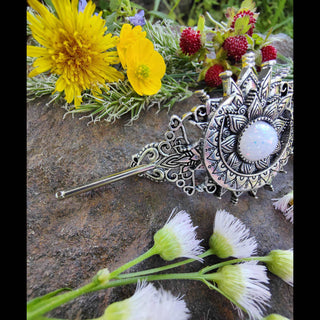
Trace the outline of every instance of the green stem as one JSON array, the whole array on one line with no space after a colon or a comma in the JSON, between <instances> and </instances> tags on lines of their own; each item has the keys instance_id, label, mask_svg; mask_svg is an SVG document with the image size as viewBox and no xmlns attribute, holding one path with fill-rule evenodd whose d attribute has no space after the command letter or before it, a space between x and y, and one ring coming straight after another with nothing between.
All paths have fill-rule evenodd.
<instances>
[{"instance_id":1,"label":"green stem","mask_svg":"<svg viewBox=\"0 0 320 320\"><path fill-rule=\"evenodd\" d=\"M89 292L96 291L97 284L92 282L90 282L90 283L82 287L72 291L69 291L63 294L61 294L57 296L52 297L36 304L34 308L29 308L28 312L27 313L27 320L37 319L40 316L73 299L81 295Z\"/></svg>"},{"instance_id":2,"label":"green stem","mask_svg":"<svg viewBox=\"0 0 320 320\"><path fill-rule=\"evenodd\" d=\"M169 13L169 17L170 16L178 5L179 5L180 1L181 0L176 0L174 5L172 7Z\"/></svg>"},{"instance_id":3,"label":"green stem","mask_svg":"<svg viewBox=\"0 0 320 320\"><path fill-rule=\"evenodd\" d=\"M215 290L225 297L226 298L231 302L242 310L246 312L247 312L245 308L243 307L237 302L232 298L227 295L222 291L215 285L214 285L206 280L207 279L203 279L203 281L202 282L206 284L209 288Z\"/></svg>"},{"instance_id":4,"label":"green stem","mask_svg":"<svg viewBox=\"0 0 320 320\"><path fill-rule=\"evenodd\" d=\"M150 281L171 280L199 280L201 281L207 275L202 275L197 272L192 272L194 273L174 273L170 274L150 275L142 276L126 278L126 279L115 280L105 284L101 284L100 286L96 287L94 291L98 290L105 289L112 287L116 287L135 283L139 281L143 281L144 280L149 282Z\"/></svg>"},{"instance_id":5,"label":"green stem","mask_svg":"<svg viewBox=\"0 0 320 320\"><path fill-rule=\"evenodd\" d=\"M167 270L173 268L195 261L195 259L188 259L165 266L134 273L122 275L120 274L134 265L158 253L154 246L145 253L110 273L110 279L118 279L101 284L96 282L92 282L78 289L61 294L50 298L38 303L35 307L30 309L27 315L27 319L30 320L34 319L75 298L83 294L113 287L131 284L144 280L147 281L172 280L177 280L181 279L188 280L197 280L206 283L207 280L214 281L216 274L204 274L210 271L227 265L245 261L261 261L266 262L271 259L267 256L261 256L235 259L226 261L204 268L200 272L186 273L178 273L154 275L150 275L148 274ZM213 254L211 249L198 256L202 258ZM222 293L214 287L214 289ZM226 296L229 300L231 299Z\"/></svg>"},{"instance_id":6,"label":"green stem","mask_svg":"<svg viewBox=\"0 0 320 320\"><path fill-rule=\"evenodd\" d=\"M233 264L240 262L249 261L257 261L266 262L270 260L270 257L266 256L253 256L255 257L239 258L230 260L222 262L204 268L199 272L204 273L206 273L212 270L222 267L226 265Z\"/></svg>"},{"instance_id":7,"label":"green stem","mask_svg":"<svg viewBox=\"0 0 320 320\"><path fill-rule=\"evenodd\" d=\"M155 0L154 3L153 11L155 12L158 11L159 5L160 4L160 0ZM151 15L149 21L151 23L153 22L154 16L155 15Z\"/></svg>"},{"instance_id":8,"label":"green stem","mask_svg":"<svg viewBox=\"0 0 320 320\"><path fill-rule=\"evenodd\" d=\"M233 299L227 295L217 287L208 281L213 281L219 277L216 273L212 274L202 274L198 272L194 272L192 273L177 273L167 274L153 275L138 277L134 277L126 279L116 280L106 284L97 289L107 289L105 288L120 286L135 283L140 280L140 282L144 280L150 282L150 281L171 280L193 280L200 281L207 285L210 289L214 289L237 306L244 311L247 311Z\"/></svg>"},{"instance_id":9,"label":"green stem","mask_svg":"<svg viewBox=\"0 0 320 320\"><path fill-rule=\"evenodd\" d=\"M121 279L135 277L142 276L167 270L181 266L198 260L190 258L176 263L175 263L160 267L150 269L142 271L126 274L121 275L117 276L117 279ZM213 254L211 249L209 249L197 257L201 258L204 258Z\"/></svg>"},{"instance_id":10,"label":"green stem","mask_svg":"<svg viewBox=\"0 0 320 320\"><path fill-rule=\"evenodd\" d=\"M156 248L154 245L153 247L148 250L148 251L131 261L123 265L117 269L110 273L110 279L112 279L116 277L121 273L135 265L148 258L158 253Z\"/></svg>"},{"instance_id":11,"label":"green stem","mask_svg":"<svg viewBox=\"0 0 320 320\"><path fill-rule=\"evenodd\" d=\"M211 16L209 12L206 12L206 14L209 19L213 24L217 25L224 30L226 29L222 24L217 21Z\"/></svg>"}]
</instances>

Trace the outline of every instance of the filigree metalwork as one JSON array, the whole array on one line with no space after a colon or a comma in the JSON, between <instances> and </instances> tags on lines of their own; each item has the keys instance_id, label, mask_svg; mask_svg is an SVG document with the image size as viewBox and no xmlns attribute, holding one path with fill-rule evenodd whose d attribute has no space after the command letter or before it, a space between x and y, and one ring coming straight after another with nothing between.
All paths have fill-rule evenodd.
<instances>
[{"instance_id":1,"label":"filigree metalwork","mask_svg":"<svg viewBox=\"0 0 320 320\"><path fill-rule=\"evenodd\" d=\"M181 118L176 115L172 116L169 125L169 129L165 134L165 140L160 142L147 145L137 154L133 156L131 167L143 164L147 160L155 163L155 169L139 174L155 181L166 181L173 182L189 195L193 195L195 191L213 193L219 197L228 190L232 192L232 201L236 203L239 195L246 191L255 196L258 189L264 186L271 188L271 181L287 162L289 156L292 152L293 132L293 109L292 104L293 84L282 80L283 74L279 73L272 77L272 66L276 61L265 62L258 76L254 68L254 55L251 51L243 57L243 67L237 82L233 81L230 70L220 74L223 81L224 98L211 98L202 91L198 92L202 104L194 108ZM253 161L246 158L241 152L239 146L242 136L254 122L267 123L277 132L278 142L275 149L264 158ZM200 132L200 137L196 142L191 142L188 136L190 134L186 128L187 123L195 126Z\"/></svg>"},{"instance_id":2,"label":"filigree metalwork","mask_svg":"<svg viewBox=\"0 0 320 320\"><path fill-rule=\"evenodd\" d=\"M232 78L232 71L226 71L220 74L223 82L223 97L211 98L202 90L197 92L201 103L190 111L181 117L174 115L170 118L169 129L166 133L163 141L146 145L140 152L134 155L129 169L106 177L84 186L65 191L56 192L56 198L61 199L76 194L137 174L158 182L166 181L173 182L187 194L191 196L196 192L206 192L215 195L220 198L226 191L230 191L232 195L231 199L235 204L242 192L249 192L252 196L256 196L257 190L264 186L272 190L271 182L274 176L282 170L292 152L293 134L293 83L284 81L287 70L279 69L278 73L272 74L272 66L276 61L264 62L258 75L255 70L255 56L252 51L243 56L241 72L236 83ZM259 126L267 126L274 137L271 152L263 150L254 157L249 157L247 153L243 155L243 146L247 144L245 137L249 137L252 129ZM257 138L260 142L264 143L264 138ZM249 147L254 149L255 145Z\"/></svg>"}]
</instances>

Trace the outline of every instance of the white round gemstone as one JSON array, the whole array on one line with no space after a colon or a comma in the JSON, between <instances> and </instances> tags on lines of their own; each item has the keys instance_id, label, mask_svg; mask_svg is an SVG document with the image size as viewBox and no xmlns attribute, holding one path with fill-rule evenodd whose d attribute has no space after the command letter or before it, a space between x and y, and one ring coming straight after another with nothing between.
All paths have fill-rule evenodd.
<instances>
[{"instance_id":1,"label":"white round gemstone","mask_svg":"<svg viewBox=\"0 0 320 320\"><path fill-rule=\"evenodd\" d=\"M278 143L278 136L276 131L271 125L266 122L262 121L257 121L252 123L249 127L245 129L240 139L239 144L239 149L241 153L244 158L250 161L256 161L261 160L269 156L275 149Z\"/></svg>"}]
</instances>

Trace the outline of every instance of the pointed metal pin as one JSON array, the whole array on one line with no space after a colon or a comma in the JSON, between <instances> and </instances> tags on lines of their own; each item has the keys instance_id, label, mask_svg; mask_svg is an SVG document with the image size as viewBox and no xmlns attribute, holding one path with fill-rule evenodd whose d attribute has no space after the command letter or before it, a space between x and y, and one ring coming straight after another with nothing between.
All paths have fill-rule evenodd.
<instances>
[{"instance_id":1,"label":"pointed metal pin","mask_svg":"<svg viewBox=\"0 0 320 320\"><path fill-rule=\"evenodd\" d=\"M108 176L88 184L71 189L63 191L59 191L55 193L55 197L60 200L72 196L85 192L89 191L95 188L97 188L116 181L135 175L143 173L147 171L152 170L155 168L156 164L152 163L151 164L141 165L131 168L125 170L118 173L112 174Z\"/></svg>"}]
</instances>

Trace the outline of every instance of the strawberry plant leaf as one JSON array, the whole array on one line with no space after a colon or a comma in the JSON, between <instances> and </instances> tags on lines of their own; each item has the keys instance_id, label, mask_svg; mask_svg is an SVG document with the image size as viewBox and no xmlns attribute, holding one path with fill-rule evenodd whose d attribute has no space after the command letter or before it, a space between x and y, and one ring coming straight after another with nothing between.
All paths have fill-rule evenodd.
<instances>
[{"instance_id":1,"label":"strawberry plant leaf","mask_svg":"<svg viewBox=\"0 0 320 320\"><path fill-rule=\"evenodd\" d=\"M244 17L239 17L235 22L234 30L237 35L242 35L244 34L250 29L251 25L249 23L250 19L249 16L242 16Z\"/></svg>"}]
</instances>

